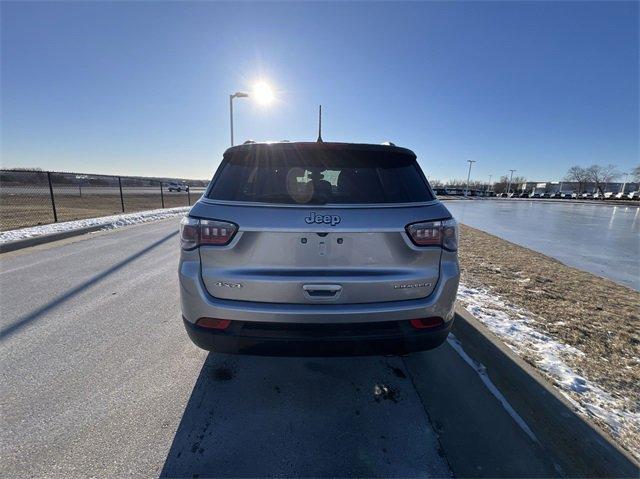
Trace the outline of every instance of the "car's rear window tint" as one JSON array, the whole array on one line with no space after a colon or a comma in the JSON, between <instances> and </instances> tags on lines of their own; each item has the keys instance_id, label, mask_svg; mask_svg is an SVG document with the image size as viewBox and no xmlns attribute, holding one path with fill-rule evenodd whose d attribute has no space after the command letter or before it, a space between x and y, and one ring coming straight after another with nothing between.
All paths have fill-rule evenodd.
<instances>
[{"instance_id":1,"label":"car's rear window tint","mask_svg":"<svg viewBox=\"0 0 640 479\"><path fill-rule=\"evenodd\" d=\"M317 150L283 150L266 151L258 149L239 153L225 158L207 196L211 199L242 202L256 202L278 204L360 204L383 203L410 203L430 201L433 197L414 157L404 154L380 151L336 150L331 151Z\"/></svg>"}]
</instances>

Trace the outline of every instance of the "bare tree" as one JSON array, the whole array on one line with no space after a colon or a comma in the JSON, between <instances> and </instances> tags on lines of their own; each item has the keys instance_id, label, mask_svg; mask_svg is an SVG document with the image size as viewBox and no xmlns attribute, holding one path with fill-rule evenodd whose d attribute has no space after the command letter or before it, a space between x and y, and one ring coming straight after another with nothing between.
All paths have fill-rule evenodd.
<instances>
[{"instance_id":1,"label":"bare tree","mask_svg":"<svg viewBox=\"0 0 640 479\"><path fill-rule=\"evenodd\" d=\"M497 193L506 193L508 188L509 180L509 176L503 175L497 181L493 183L493 191ZM526 177L522 176L516 176L512 178L511 185L511 192L515 192L521 189L522 184L526 183Z\"/></svg>"},{"instance_id":2,"label":"bare tree","mask_svg":"<svg viewBox=\"0 0 640 479\"><path fill-rule=\"evenodd\" d=\"M578 183L578 194L580 194L584 185L590 180L590 176L587 169L579 166L573 166L569 168L565 177L565 181L575 182Z\"/></svg>"},{"instance_id":3,"label":"bare tree","mask_svg":"<svg viewBox=\"0 0 640 479\"><path fill-rule=\"evenodd\" d=\"M526 177L522 176L514 176L511 183L511 188L512 192L515 192L519 190L522 190L522 185L526 183Z\"/></svg>"},{"instance_id":4,"label":"bare tree","mask_svg":"<svg viewBox=\"0 0 640 479\"><path fill-rule=\"evenodd\" d=\"M603 185L604 187L605 185L621 175L617 170L615 165L610 164L606 166L593 165L586 169L588 180L594 183L601 195L604 195Z\"/></svg>"},{"instance_id":5,"label":"bare tree","mask_svg":"<svg viewBox=\"0 0 640 479\"><path fill-rule=\"evenodd\" d=\"M631 174L633 176L634 182L640 182L640 164L632 169Z\"/></svg>"},{"instance_id":6,"label":"bare tree","mask_svg":"<svg viewBox=\"0 0 640 479\"><path fill-rule=\"evenodd\" d=\"M497 193L502 193L506 192L509 179L508 176L504 175L502 176L501 176L499 180L494 183L493 187L493 191Z\"/></svg>"},{"instance_id":7,"label":"bare tree","mask_svg":"<svg viewBox=\"0 0 640 479\"><path fill-rule=\"evenodd\" d=\"M450 186L454 186L459 187L465 185L466 185L466 179L461 179L451 178L446 181L445 185Z\"/></svg>"}]
</instances>

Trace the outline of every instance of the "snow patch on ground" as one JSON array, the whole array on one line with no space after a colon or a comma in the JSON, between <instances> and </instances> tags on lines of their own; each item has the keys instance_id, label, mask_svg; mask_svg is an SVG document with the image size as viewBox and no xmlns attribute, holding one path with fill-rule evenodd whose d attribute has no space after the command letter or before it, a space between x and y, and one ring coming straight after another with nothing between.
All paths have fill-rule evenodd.
<instances>
[{"instance_id":1,"label":"snow patch on ground","mask_svg":"<svg viewBox=\"0 0 640 479\"><path fill-rule=\"evenodd\" d=\"M126 214L121 214L109 216L56 223L2 232L0 232L0 244L30 238L57 233L70 231L93 226L101 226L103 230L113 229L125 226L149 222L168 218L183 215L189 211L190 207L179 207L175 208L159 209Z\"/></svg>"},{"instance_id":2,"label":"snow patch on ground","mask_svg":"<svg viewBox=\"0 0 640 479\"><path fill-rule=\"evenodd\" d=\"M532 359L534 363L559 389L582 414L597 418L610 428L615 437L628 434L638 434L640 430L640 413L625 410L622 401L576 372L567 362L573 357L585 355L582 351L557 341L553 338L534 329L536 322L528 311L508 303L489 291L471 288L461 284L458 293L458 299L472 315L480 321L507 344L512 350L521 356ZM636 457L640 457L640 451L632 451Z\"/></svg>"}]
</instances>

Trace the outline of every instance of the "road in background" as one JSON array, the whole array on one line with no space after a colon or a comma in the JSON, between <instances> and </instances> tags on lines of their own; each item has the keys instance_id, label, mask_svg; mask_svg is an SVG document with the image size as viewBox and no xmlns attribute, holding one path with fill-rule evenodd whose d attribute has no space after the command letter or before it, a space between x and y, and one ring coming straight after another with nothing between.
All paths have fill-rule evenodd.
<instances>
[{"instance_id":1,"label":"road in background","mask_svg":"<svg viewBox=\"0 0 640 479\"><path fill-rule=\"evenodd\" d=\"M447 343L433 351L399 357L324 358L267 358L223 355L201 351L190 342L181 324L177 283L178 241L176 219L81 237L1 255L0 260L1 315L0 350L2 355L1 436L2 476L7 477L44 476L211 476L355 476L381 477L504 476L550 477L560 475L547 450L520 427L471 366Z\"/></svg>"},{"instance_id":2,"label":"road in background","mask_svg":"<svg viewBox=\"0 0 640 479\"><path fill-rule=\"evenodd\" d=\"M537 200L460 200L444 202L446 206L458 221L555 258L566 264L612 280L640 291L640 206L618 206Z\"/></svg>"}]
</instances>

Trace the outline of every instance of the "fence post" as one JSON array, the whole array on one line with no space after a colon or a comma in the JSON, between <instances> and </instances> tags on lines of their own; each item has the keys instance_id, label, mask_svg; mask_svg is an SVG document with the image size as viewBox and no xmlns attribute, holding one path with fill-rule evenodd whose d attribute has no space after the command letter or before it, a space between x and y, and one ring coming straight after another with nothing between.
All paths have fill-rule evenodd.
<instances>
[{"instance_id":1,"label":"fence post","mask_svg":"<svg viewBox=\"0 0 640 479\"><path fill-rule=\"evenodd\" d=\"M52 206L54 221L54 222L58 222L57 214L54 197L53 189L52 187L51 174L48 170L47 172L48 184L50 193L50 197Z\"/></svg>"},{"instance_id":2,"label":"fence post","mask_svg":"<svg viewBox=\"0 0 640 479\"><path fill-rule=\"evenodd\" d=\"M187 187L188 204L189 206L191 205L190 198L190 187Z\"/></svg>"},{"instance_id":3,"label":"fence post","mask_svg":"<svg viewBox=\"0 0 640 479\"><path fill-rule=\"evenodd\" d=\"M119 190L121 202L122 211L123 213L125 212L125 208L124 204L122 186L121 182L121 178L122 177L118 176Z\"/></svg>"},{"instance_id":4,"label":"fence post","mask_svg":"<svg viewBox=\"0 0 640 479\"><path fill-rule=\"evenodd\" d=\"M160 181L160 186L161 200L162 208L164 209L165 207L163 193L163 188L162 181Z\"/></svg>"}]
</instances>

